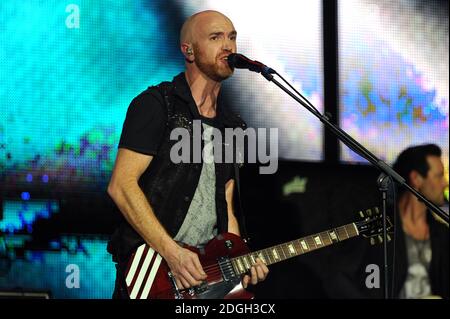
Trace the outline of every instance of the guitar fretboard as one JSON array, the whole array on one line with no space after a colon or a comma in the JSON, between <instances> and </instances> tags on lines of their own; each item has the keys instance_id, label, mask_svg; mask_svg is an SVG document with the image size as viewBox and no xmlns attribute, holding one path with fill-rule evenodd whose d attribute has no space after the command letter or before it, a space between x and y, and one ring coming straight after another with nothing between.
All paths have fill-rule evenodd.
<instances>
[{"instance_id":1,"label":"guitar fretboard","mask_svg":"<svg viewBox=\"0 0 450 319\"><path fill-rule=\"evenodd\" d=\"M256 262L256 258L260 258L266 265L270 265L303 254L328 246L359 235L356 225L352 223L343 226L295 240L282 244L274 246L237 257L231 259L233 267L238 274L245 274Z\"/></svg>"}]
</instances>

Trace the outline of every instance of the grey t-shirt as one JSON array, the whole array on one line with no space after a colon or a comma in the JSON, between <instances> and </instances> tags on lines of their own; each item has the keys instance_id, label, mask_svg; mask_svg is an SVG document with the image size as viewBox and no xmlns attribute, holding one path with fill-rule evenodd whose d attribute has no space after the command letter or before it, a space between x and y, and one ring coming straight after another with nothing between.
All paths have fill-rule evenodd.
<instances>
[{"instance_id":1,"label":"grey t-shirt","mask_svg":"<svg viewBox=\"0 0 450 319\"><path fill-rule=\"evenodd\" d=\"M217 220L215 194L216 190L216 184L215 167L213 149L212 135L213 127L206 124L202 123L204 129L203 134L204 145L203 150L203 163L200 178L193 198L184 221L174 240L196 247L204 245L217 234Z\"/></svg>"},{"instance_id":2,"label":"grey t-shirt","mask_svg":"<svg viewBox=\"0 0 450 319\"><path fill-rule=\"evenodd\" d=\"M407 277L403 287L400 293L400 298L405 299L414 299L426 297L431 295L431 287L428 272L429 274L429 270L432 254L430 240L417 240L406 234L405 235L408 265Z\"/></svg>"}]
</instances>

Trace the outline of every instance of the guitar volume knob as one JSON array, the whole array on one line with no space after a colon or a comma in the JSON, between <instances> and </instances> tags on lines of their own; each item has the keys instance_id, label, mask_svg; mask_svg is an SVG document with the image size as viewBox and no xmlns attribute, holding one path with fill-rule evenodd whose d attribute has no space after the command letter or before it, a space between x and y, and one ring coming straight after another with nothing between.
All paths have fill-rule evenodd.
<instances>
[{"instance_id":1,"label":"guitar volume knob","mask_svg":"<svg viewBox=\"0 0 450 319\"><path fill-rule=\"evenodd\" d=\"M231 249L232 249L233 245L233 242L230 240L226 240L225 243L226 248Z\"/></svg>"}]
</instances>

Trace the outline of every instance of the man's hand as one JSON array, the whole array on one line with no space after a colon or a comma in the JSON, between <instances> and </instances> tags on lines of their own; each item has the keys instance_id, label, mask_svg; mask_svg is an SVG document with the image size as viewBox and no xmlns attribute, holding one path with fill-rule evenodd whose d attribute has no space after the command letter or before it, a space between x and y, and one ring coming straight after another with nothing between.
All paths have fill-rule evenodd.
<instances>
[{"instance_id":1,"label":"man's hand","mask_svg":"<svg viewBox=\"0 0 450 319\"><path fill-rule=\"evenodd\" d=\"M187 249L177 246L177 248L173 249L168 255L165 259L175 279L177 287L181 290L194 286L200 285L202 281L206 279L207 276L203 269L201 265L197 254Z\"/></svg>"},{"instance_id":2,"label":"man's hand","mask_svg":"<svg viewBox=\"0 0 450 319\"><path fill-rule=\"evenodd\" d=\"M245 275L242 281L243 288L247 288L248 284L250 283L254 285L255 285L259 282L265 280L266 277L269 271L267 267L262 261L260 258L255 259L256 263L250 270L251 276L247 275Z\"/></svg>"}]
</instances>

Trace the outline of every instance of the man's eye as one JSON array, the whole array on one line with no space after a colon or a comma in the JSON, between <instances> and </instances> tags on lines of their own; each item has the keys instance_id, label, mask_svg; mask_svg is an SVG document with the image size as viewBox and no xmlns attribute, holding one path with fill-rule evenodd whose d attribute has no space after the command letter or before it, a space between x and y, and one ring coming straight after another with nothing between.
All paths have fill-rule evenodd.
<instances>
[{"instance_id":1,"label":"man's eye","mask_svg":"<svg viewBox=\"0 0 450 319\"><path fill-rule=\"evenodd\" d=\"M217 36L213 36L212 38L211 36L211 40L217 40L218 37Z\"/></svg>"}]
</instances>

